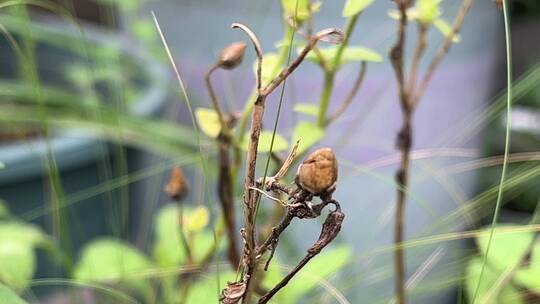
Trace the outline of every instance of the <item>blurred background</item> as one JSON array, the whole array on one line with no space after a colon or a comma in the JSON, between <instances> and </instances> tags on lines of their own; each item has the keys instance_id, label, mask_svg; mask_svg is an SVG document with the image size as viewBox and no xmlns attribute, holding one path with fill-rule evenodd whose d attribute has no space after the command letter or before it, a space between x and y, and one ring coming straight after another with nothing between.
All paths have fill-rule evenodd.
<instances>
[{"instance_id":1,"label":"blurred background","mask_svg":"<svg viewBox=\"0 0 540 304\"><path fill-rule=\"evenodd\" d=\"M280 1L200 0L81 0L33 1L0 1L0 214L0 259L10 265L0 265L0 281L30 303L128 303L131 297L142 303L182 303L170 294L186 285L176 278L186 264L176 213L179 208L190 225L190 242L197 253L216 246L212 266L188 279L194 287L185 303L215 303L215 277L223 285L233 268L226 265L225 243L217 241L221 210L215 189L218 172L216 143L205 131L206 122L193 120L151 16L154 12L177 64L193 110L212 107L203 77L226 45L247 39L240 31L229 29L232 22L246 23L259 37L265 54L284 50L284 14ZM408 294L410 303L469 303L476 277L475 266L485 247L485 233L467 234L492 223L503 161L506 120L506 57L503 15L493 1L476 1L466 18L460 36L436 72L414 116L414 138L406 220ZM310 148L332 146L339 162L339 180L335 196L341 203L347 217L341 234L326 256L309 268L277 303L393 303L393 227L396 186L393 180L399 161L394 139L402 122L395 78L387 53L396 40L396 20L392 19L393 1L374 1L359 17L349 44L368 48L373 54L360 90L347 110L321 133ZM491 262L480 291L490 288L504 269L515 244L514 252L523 253L539 223L540 175L540 3L535 0L509 0L514 95L512 111L510 156L500 221L524 231L493 243L503 258ZM277 130L284 141L283 157L298 137L297 125L315 120L311 112L299 110L298 104L318 105L325 76L314 62L305 62L286 82L281 110L278 91L269 97L263 127L270 132L279 110L281 114ZM212 78L218 98L228 113L242 113L253 89L255 54L248 44L243 64L233 71L216 71ZM321 220L293 224L283 237L277 252L277 276L296 264L319 234ZM537 241L533 269L499 291L502 298L485 303L540 303L540 245ZM329 109L336 110L354 82L363 59L343 65L335 76ZM347 26L342 12L345 1L324 1L313 19L314 30ZM189 190L180 205L173 202L163 190L174 166L182 167ZM429 31L425 58L432 58L446 35L435 29ZM450 25L462 1L441 1L441 17ZM243 167L234 194L237 213L237 231L242 227L241 212ZM409 26L406 54L411 57L417 41L416 26ZM264 219L273 217L275 202L264 200L261 213ZM130 265L120 267L107 257L117 254ZM262 152L257 176L262 176L267 154ZM129 270L145 273L140 279L131 276ZM419 66L425 72L429 59Z\"/></svg>"}]
</instances>

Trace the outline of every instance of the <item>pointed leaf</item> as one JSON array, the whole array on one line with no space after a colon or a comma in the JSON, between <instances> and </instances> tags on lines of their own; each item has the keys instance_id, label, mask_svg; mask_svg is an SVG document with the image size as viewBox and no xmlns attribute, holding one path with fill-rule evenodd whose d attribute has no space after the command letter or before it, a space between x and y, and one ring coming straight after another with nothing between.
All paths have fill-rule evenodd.
<instances>
[{"instance_id":1,"label":"pointed leaf","mask_svg":"<svg viewBox=\"0 0 540 304\"><path fill-rule=\"evenodd\" d=\"M299 122L296 126L293 132L293 142L300 140L299 145L297 150L297 154L299 155L306 151L319 141L319 140L323 138L325 131L321 128L314 124L313 123L304 121L305 122Z\"/></svg>"},{"instance_id":2,"label":"pointed leaf","mask_svg":"<svg viewBox=\"0 0 540 304\"><path fill-rule=\"evenodd\" d=\"M319 111L319 107L315 105L311 104L303 103L298 103L294 105L293 110L296 112L305 114L313 116L317 116Z\"/></svg>"},{"instance_id":3,"label":"pointed leaf","mask_svg":"<svg viewBox=\"0 0 540 304\"><path fill-rule=\"evenodd\" d=\"M262 153L266 153L270 151L270 147L273 133L269 131L262 131L259 138L258 148L258 152ZM280 134L276 133L275 136L272 151L277 152L284 151L288 149L288 143L286 139ZM248 150L249 138L249 134L245 135L242 141L240 144L242 149L246 151Z\"/></svg>"},{"instance_id":4,"label":"pointed leaf","mask_svg":"<svg viewBox=\"0 0 540 304\"><path fill-rule=\"evenodd\" d=\"M217 113L213 109L205 108L196 108L195 113L196 119L200 129L205 135L211 138L217 138L221 130L221 127Z\"/></svg>"},{"instance_id":5,"label":"pointed leaf","mask_svg":"<svg viewBox=\"0 0 540 304\"><path fill-rule=\"evenodd\" d=\"M342 13L343 17L350 17L355 15L361 12L375 1L373 0L347 0Z\"/></svg>"}]
</instances>

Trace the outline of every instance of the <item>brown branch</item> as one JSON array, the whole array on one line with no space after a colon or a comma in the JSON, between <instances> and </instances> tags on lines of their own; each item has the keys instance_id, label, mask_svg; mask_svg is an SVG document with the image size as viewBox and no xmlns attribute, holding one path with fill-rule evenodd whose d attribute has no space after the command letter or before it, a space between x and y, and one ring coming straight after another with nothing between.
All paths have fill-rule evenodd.
<instances>
[{"instance_id":1,"label":"brown branch","mask_svg":"<svg viewBox=\"0 0 540 304\"><path fill-rule=\"evenodd\" d=\"M458 34L463 24L465 18L474 1L475 0L464 0L462 5L459 11L454 20L451 32L445 39L442 43L437 53L429 65L426 74L421 82L419 87L411 101L412 108L416 106L423 95L435 71L445 56L448 52L453 42L454 37Z\"/></svg>"},{"instance_id":2,"label":"brown branch","mask_svg":"<svg viewBox=\"0 0 540 304\"><path fill-rule=\"evenodd\" d=\"M205 81L210 97L213 106L218 116L219 121L222 129L226 127L225 119L223 113L219 104L218 99L213 88L210 77L212 73L216 70L220 68L220 64L219 63L214 65L209 69L205 75Z\"/></svg>"},{"instance_id":3,"label":"brown branch","mask_svg":"<svg viewBox=\"0 0 540 304\"><path fill-rule=\"evenodd\" d=\"M429 28L426 24L419 22L418 25L418 40L411 66L408 76L408 80L406 90L407 93L410 97L413 93L416 85L416 78L421 59L423 55L427 45L427 33Z\"/></svg>"},{"instance_id":4,"label":"brown branch","mask_svg":"<svg viewBox=\"0 0 540 304\"><path fill-rule=\"evenodd\" d=\"M409 1L403 0L396 0L400 13L400 18L398 30L398 39L396 43L392 48L390 52L390 57L396 76L399 92L399 98L403 116L403 125L398 135L397 145L401 152L401 161L396 178L398 185L398 196L396 204L396 213L394 229L394 243L396 247L394 251L395 283L395 291L397 295L397 300L399 304L405 304L405 284L406 280L405 261L403 249L399 245L403 242L405 209L405 202L406 198L405 189L407 187L410 149L411 143L411 110L405 86L404 71L404 57L407 21L407 9L410 5Z\"/></svg>"},{"instance_id":5,"label":"brown branch","mask_svg":"<svg viewBox=\"0 0 540 304\"><path fill-rule=\"evenodd\" d=\"M307 251L306 255L293 270L292 270L274 287L266 294L259 299L258 303L261 304L267 303L273 296L289 283L289 282L310 260L321 252L323 248L324 248L333 241L339 232L345 216L341 211L339 205L336 201L331 201L336 205L336 209L328 214L327 218L323 224L319 238Z\"/></svg>"},{"instance_id":6,"label":"brown branch","mask_svg":"<svg viewBox=\"0 0 540 304\"><path fill-rule=\"evenodd\" d=\"M328 125L335 121L337 118L343 114L352 102L357 94L363 82L367 68L367 63L364 61L362 61L359 73L352 87L350 92L337 109L327 118L326 125Z\"/></svg>"}]
</instances>

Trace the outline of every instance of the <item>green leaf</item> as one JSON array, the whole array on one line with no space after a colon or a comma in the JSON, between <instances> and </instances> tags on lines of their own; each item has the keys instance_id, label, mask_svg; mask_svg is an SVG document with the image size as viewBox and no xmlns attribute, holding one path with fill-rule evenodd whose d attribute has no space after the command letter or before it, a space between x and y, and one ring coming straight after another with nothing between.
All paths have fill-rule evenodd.
<instances>
[{"instance_id":1,"label":"green leaf","mask_svg":"<svg viewBox=\"0 0 540 304\"><path fill-rule=\"evenodd\" d=\"M0 303L19 304L26 304L27 302L22 299L13 291L6 286L0 283Z\"/></svg>"},{"instance_id":2,"label":"green leaf","mask_svg":"<svg viewBox=\"0 0 540 304\"><path fill-rule=\"evenodd\" d=\"M5 168L5 164L1 162L0 163L0 170Z\"/></svg>"},{"instance_id":3,"label":"green leaf","mask_svg":"<svg viewBox=\"0 0 540 304\"><path fill-rule=\"evenodd\" d=\"M488 262L494 267L499 270L504 270L505 268L513 266L520 262L522 254L523 254L530 244L533 238L533 234L529 232L519 233L504 233L504 230L513 227L508 225L498 225L494 231L488 258ZM476 239L476 242L480 253L485 256L489 240L491 227L487 227L481 232Z\"/></svg>"},{"instance_id":4,"label":"green leaf","mask_svg":"<svg viewBox=\"0 0 540 304\"><path fill-rule=\"evenodd\" d=\"M352 255L352 250L346 246L338 246L334 247L331 247L324 250L301 270L289 284L286 289L286 295L283 297L290 303L298 303L302 297L316 288L322 280L328 280L350 262Z\"/></svg>"},{"instance_id":5,"label":"green leaf","mask_svg":"<svg viewBox=\"0 0 540 304\"><path fill-rule=\"evenodd\" d=\"M153 250L153 256L160 266L167 267L180 266L185 260L185 250L180 233L180 225L178 219L180 213L178 205L174 204L170 204L161 208L157 215L155 228L156 240ZM196 261L202 260L206 255L208 251L214 244L214 240L213 235L210 231L202 230L208 223L208 211L202 207L194 210L189 208L184 207L184 225L192 225L193 230L191 230L193 237L189 238L189 244L191 251L194 256ZM184 226L184 233L187 235L190 231ZM191 220L192 224L188 224Z\"/></svg>"},{"instance_id":6,"label":"green leaf","mask_svg":"<svg viewBox=\"0 0 540 304\"><path fill-rule=\"evenodd\" d=\"M434 26L446 37L448 37L452 32L452 28L445 20L438 18L433 21ZM452 42L457 43L460 41L460 36L459 34L455 34L452 39Z\"/></svg>"},{"instance_id":7,"label":"green leaf","mask_svg":"<svg viewBox=\"0 0 540 304\"><path fill-rule=\"evenodd\" d=\"M478 285L478 290L477 297L478 303L495 304L525 304L518 290L511 284L507 284L500 292L500 294L493 297L489 296L489 302L488 299L488 295L498 280L502 272L494 269L489 266L489 262L486 266L479 286L478 284L483 265L483 258L477 257L470 260L467 265L465 279L466 277L465 288L469 299L473 298Z\"/></svg>"},{"instance_id":8,"label":"green leaf","mask_svg":"<svg viewBox=\"0 0 540 304\"><path fill-rule=\"evenodd\" d=\"M18 292L22 291L28 287L29 283L33 276L35 269L35 256L32 247L24 243L17 240L17 236L13 235L13 241L4 241L0 242L0 261L2 261L2 265L0 268L0 281Z\"/></svg>"},{"instance_id":9,"label":"green leaf","mask_svg":"<svg viewBox=\"0 0 540 304\"><path fill-rule=\"evenodd\" d=\"M502 233L505 229L513 227L517 228L516 226L500 225L495 228L488 258L488 262L490 266L498 271L502 272L510 267L514 267L519 264L534 238L533 232L511 233ZM528 267L519 267L515 274L514 279L521 284L540 293L540 286L537 279L540 278L540 244L537 243L535 247ZM489 238L490 228L486 228L477 238L476 240L480 253L485 256L487 245Z\"/></svg>"},{"instance_id":10,"label":"green leaf","mask_svg":"<svg viewBox=\"0 0 540 304\"><path fill-rule=\"evenodd\" d=\"M361 12L375 1L373 0L347 0L342 13L343 17L350 17L355 15Z\"/></svg>"},{"instance_id":11,"label":"green leaf","mask_svg":"<svg viewBox=\"0 0 540 304\"><path fill-rule=\"evenodd\" d=\"M190 289L185 303L219 303L219 297L218 290L220 291L225 288L228 281L234 282L237 274L229 270L224 271L222 270L219 274L219 287L218 284L218 273L207 273L204 277L199 280L195 281Z\"/></svg>"},{"instance_id":12,"label":"green leaf","mask_svg":"<svg viewBox=\"0 0 540 304\"><path fill-rule=\"evenodd\" d=\"M142 272L151 269L152 265L145 255L135 248L128 244L119 240L108 238L101 238L91 242L84 247L79 262L75 265L74 278L83 282L112 283L119 284L147 296L153 292L149 281L142 276Z\"/></svg>"},{"instance_id":13,"label":"green leaf","mask_svg":"<svg viewBox=\"0 0 540 304\"><path fill-rule=\"evenodd\" d=\"M135 35L141 40L146 42L150 42L156 39L156 30L154 25L151 20L147 19L136 19L132 24L132 29Z\"/></svg>"},{"instance_id":14,"label":"green leaf","mask_svg":"<svg viewBox=\"0 0 540 304\"><path fill-rule=\"evenodd\" d=\"M275 76L276 71L279 67L278 65L280 60L278 54L274 53L267 53L263 55L261 71L261 81L263 87L269 83ZM254 72L256 75L257 67L257 61L254 64Z\"/></svg>"},{"instance_id":15,"label":"green leaf","mask_svg":"<svg viewBox=\"0 0 540 304\"><path fill-rule=\"evenodd\" d=\"M273 132L269 131L262 131L259 138L258 148L258 152L262 153L266 153L270 151L270 148L272 137ZM275 135L273 147L272 151L275 152L286 151L288 148L288 143L286 139L280 134L276 133ZM240 144L241 148L246 151L248 150L249 138L249 134L245 135L242 140Z\"/></svg>"},{"instance_id":16,"label":"green leaf","mask_svg":"<svg viewBox=\"0 0 540 304\"><path fill-rule=\"evenodd\" d=\"M200 129L205 135L211 138L217 138L221 130L221 126L218 115L213 109L205 108L196 108L195 113L196 119Z\"/></svg>"},{"instance_id":17,"label":"green leaf","mask_svg":"<svg viewBox=\"0 0 540 304\"><path fill-rule=\"evenodd\" d=\"M186 231L191 232L196 232L200 231L208 225L209 219L209 213L207 208L202 206L198 206L194 211L190 212L184 216L184 222L183 220L184 226Z\"/></svg>"},{"instance_id":18,"label":"green leaf","mask_svg":"<svg viewBox=\"0 0 540 304\"><path fill-rule=\"evenodd\" d=\"M296 126L293 132L293 141L291 141L296 143L299 139L300 141L297 150L297 154L299 155L306 151L319 141L321 139L322 139L325 133L324 129L321 128L315 124L310 122L305 121L303 122L299 122Z\"/></svg>"},{"instance_id":19,"label":"green leaf","mask_svg":"<svg viewBox=\"0 0 540 304\"><path fill-rule=\"evenodd\" d=\"M294 105L293 110L296 112L305 114L313 116L318 116L319 108L318 106L310 104L302 103L298 103Z\"/></svg>"},{"instance_id":20,"label":"green leaf","mask_svg":"<svg viewBox=\"0 0 540 304\"><path fill-rule=\"evenodd\" d=\"M383 58L380 54L368 48L362 47L356 47L350 46L345 49L342 54L340 65L342 65L353 62L365 61L368 62L382 62ZM338 46L329 46L331 47L321 48L320 53L324 59L328 62L333 62L334 58L337 54ZM319 61L318 57L314 52L310 52L306 58L311 61L318 63Z\"/></svg>"},{"instance_id":21,"label":"green leaf","mask_svg":"<svg viewBox=\"0 0 540 304\"><path fill-rule=\"evenodd\" d=\"M47 242L47 238L43 233L40 228L35 225L17 221L7 221L5 222L0 222L0 244L14 242L20 243L32 249L35 245L36 246L43 244Z\"/></svg>"},{"instance_id":22,"label":"green leaf","mask_svg":"<svg viewBox=\"0 0 540 304\"><path fill-rule=\"evenodd\" d=\"M425 24L430 24L441 15L440 4L442 0L418 0L415 7L418 14L418 20Z\"/></svg>"},{"instance_id":23,"label":"green leaf","mask_svg":"<svg viewBox=\"0 0 540 304\"><path fill-rule=\"evenodd\" d=\"M301 21L306 20L309 16L309 11L308 7L309 3L309 0L281 0L282 7L287 18L288 17L292 17L296 16L297 21Z\"/></svg>"}]
</instances>

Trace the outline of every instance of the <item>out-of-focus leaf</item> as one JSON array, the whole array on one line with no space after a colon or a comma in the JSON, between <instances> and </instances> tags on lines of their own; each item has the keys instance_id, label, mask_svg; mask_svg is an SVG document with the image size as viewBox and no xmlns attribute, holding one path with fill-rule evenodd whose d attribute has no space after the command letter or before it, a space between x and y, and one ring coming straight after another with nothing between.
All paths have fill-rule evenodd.
<instances>
[{"instance_id":1,"label":"out-of-focus leaf","mask_svg":"<svg viewBox=\"0 0 540 304\"><path fill-rule=\"evenodd\" d=\"M33 276L35 269L35 257L32 246L16 240L10 241L5 241L0 242L0 259L1 263L0 272L0 281L2 282L11 288L19 292L27 288L29 283ZM15 234L12 238L16 238Z\"/></svg>"},{"instance_id":2,"label":"out-of-focus leaf","mask_svg":"<svg viewBox=\"0 0 540 304\"><path fill-rule=\"evenodd\" d=\"M418 14L418 20L425 24L430 24L441 15L440 4L442 0L418 0L415 7Z\"/></svg>"},{"instance_id":3,"label":"out-of-focus leaf","mask_svg":"<svg viewBox=\"0 0 540 304\"><path fill-rule=\"evenodd\" d=\"M478 290L477 297L478 303L495 304L525 304L518 290L511 284L507 284L500 292L497 296L488 298L488 295L503 272L494 269L488 264L485 268ZM465 279L466 277L465 288L469 299L473 299L479 280L483 265L483 258L477 257L470 260L467 265Z\"/></svg>"},{"instance_id":4,"label":"out-of-focus leaf","mask_svg":"<svg viewBox=\"0 0 540 304\"><path fill-rule=\"evenodd\" d=\"M206 227L209 221L209 213L207 208L202 206L198 206L194 211L190 212L184 216L184 225L186 231L191 232L197 232L201 230Z\"/></svg>"},{"instance_id":5,"label":"out-of-focus leaf","mask_svg":"<svg viewBox=\"0 0 540 304\"><path fill-rule=\"evenodd\" d=\"M258 152L262 153L266 153L270 151L270 147L273 133L269 131L262 131L259 138L258 148ZM274 142L272 150L273 152L277 152L284 151L288 149L288 143L286 139L280 134L276 133L274 138ZM240 144L242 149L246 151L248 150L249 139L249 135L246 135Z\"/></svg>"},{"instance_id":6,"label":"out-of-focus leaf","mask_svg":"<svg viewBox=\"0 0 540 304\"><path fill-rule=\"evenodd\" d=\"M156 241L153 250L153 256L160 266L165 267L171 267L180 265L185 261L186 253L181 237L180 231L179 214L179 207L175 204L170 204L160 209L156 218L156 228L155 226ZM205 257L209 250L214 244L214 239L213 235L210 231L202 230L208 223L208 210L194 209L184 207L184 232L189 239L189 243L191 251L196 261L200 261ZM191 230L192 237L189 237L189 231L186 225L189 225L190 218L195 221L194 226L195 230Z\"/></svg>"},{"instance_id":7,"label":"out-of-focus leaf","mask_svg":"<svg viewBox=\"0 0 540 304\"><path fill-rule=\"evenodd\" d=\"M350 17L357 14L361 12L374 2L374 0L347 0L342 13L343 17Z\"/></svg>"},{"instance_id":8,"label":"out-of-focus leaf","mask_svg":"<svg viewBox=\"0 0 540 304\"><path fill-rule=\"evenodd\" d=\"M502 225L495 228L488 258L489 266L502 273L505 270L511 267L516 267L522 260L523 256L526 252L534 238L533 232L511 233L503 233L504 229L513 227ZM528 267L519 267L515 273L514 279L521 284L540 293L540 285L538 284L540 276L540 244L537 243L532 253ZM486 228L477 238L476 240L480 253L485 256L489 239L490 228Z\"/></svg>"},{"instance_id":9,"label":"out-of-focus leaf","mask_svg":"<svg viewBox=\"0 0 540 304\"><path fill-rule=\"evenodd\" d=\"M145 42L150 42L156 39L156 30L154 25L151 20L147 19L136 19L132 24L132 29L135 35L141 40Z\"/></svg>"},{"instance_id":10,"label":"out-of-focus leaf","mask_svg":"<svg viewBox=\"0 0 540 304\"><path fill-rule=\"evenodd\" d=\"M315 105L303 103L298 103L294 105L293 110L296 112L305 114L313 116L317 116L319 111L319 107Z\"/></svg>"},{"instance_id":11,"label":"out-of-focus leaf","mask_svg":"<svg viewBox=\"0 0 540 304\"><path fill-rule=\"evenodd\" d=\"M495 228L492 239L488 259L489 263L497 269L502 270L517 264L520 260L522 255L530 244L533 238L533 234L528 232L520 233L504 233L504 229L507 229L512 226L509 226L502 225ZM487 227L481 232L476 239L477 246L481 254L485 255L488 245L491 227Z\"/></svg>"},{"instance_id":12,"label":"out-of-focus leaf","mask_svg":"<svg viewBox=\"0 0 540 304\"><path fill-rule=\"evenodd\" d=\"M452 32L452 28L445 20L438 18L433 21L434 26L446 37L448 37ZM459 34L455 34L452 39L452 42L457 43L460 41L460 36Z\"/></svg>"},{"instance_id":13,"label":"out-of-focus leaf","mask_svg":"<svg viewBox=\"0 0 540 304\"><path fill-rule=\"evenodd\" d=\"M0 163L0 170L5 168L5 164L1 162Z\"/></svg>"},{"instance_id":14,"label":"out-of-focus leaf","mask_svg":"<svg viewBox=\"0 0 540 304\"><path fill-rule=\"evenodd\" d=\"M221 127L217 113L213 109L205 108L197 108L195 111L195 116L200 129L207 136L211 138L217 138L221 130Z\"/></svg>"},{"instance_id":15,"label":"out-of-focus leaf","mask_svg":"<svg viewBox=\"0 0 540 304\"><path fill-rule=\"evenodd\" d=\"M300 141L297 150L298 156L310 148L315 144L321 139L322 139L325 133L324 129L321 128L315 124L310 122L305 121L303 122L299 122L296 126L293 132L293 142Z\"/></svg>"},{"instance_id":16,"label":"out-of-focus leaf","mask_svg":"<svg viewBox=\"0 0 540 304\"><path fill-rule=\"evenodd\" d=\"M224 271L222 270L219 274L219 287L218 284L218 273L206 273L204 277L202 277L194 282L188 294L187 298L186 303L219 303L219 292L225 288L228 281L231 282L235 281L236 274L229 270Z\"/></svg>"},{"instance_id":17,"label":"out-of-focus leaf","mask_svg":"<svg viewBox=\"0 0 540 304\"><path fill-rule=\"evenodd\" d=\"M0 222L0 245L4 243L15 242L23 244L31 249L35 246L37 246L47 242L47 238L40 229L40 228L32 224L28 224L23 222L13 221L6 221L4 222Z\"/></svg>"},{"instance_id":18,"label":"out-of-focus leaf","mask_svg":"<svg viewBox=\"0 0 540 304\"><path fill-rule=\"evenodd\" d=\"M112 284L119 284L142 294L147 296L153 292L149 281L142 276L143 271L151 269L152 265L145 255L135 248L128 244L121 241L110 238L101 238L91 242L84 247L80 259L76 265L73 274L75 279L85 282L92 282Z\"/></svg>"},{"instance_id":19,"label":"out-of-focus leaf","mask_svg":"<svg viewBox=\"0 0 540 304\"><path fill-rule=\"evenodd\" d=\"M27 302L22 299L13 291L6 286L0 283L0 303L19 304L26 304Z\"/></svg>"},{"instance_id":20,"label":"out-of-focus leaf","mask_svg":"<svg viewBox=\"0 0 540 304\"><path fill-rule=\"evenodd\" d=\"M281 0L282 7L287 18L288 17L292 17L296 16L297 21L302 21L308 18L309 16L309 0Z\"/></svg>"},{"instance_id":21,"label":"out-of-focus leaf","mask_svg":"<svg viewBox=\"0 0 540 304\"><path fill-rule=\"evenodd\" d=\"M324 250L301 270L288 285L284 297L289 303L298 303L301 298L308 293L316 288L321 280L328 280L350 262L352 255L352 250L346 246L337 246L335 247L331 247Z\"/></svg>"},{"instance_id":22,"label":"out-of-focus leaf","mask_svg":"<svg viewBox=\"0 0 540 304\"><path fill-rule=\"evenodd\" d=\"M362 61L371 62L382 62L383 58L380 54L375 51L368 48L362 47L358 47L350 46L345 49L342 54L340 65L343 65L352 62L358 62ZM324 59L328 62L333 62L334 58L337 54L338 46L331 46L324 48L320 48L320 53ZM310 52L306 58L311 61L317 63L319 62L319 58L314 52Z\"/></svg>"},{"instance_id":23,"label":"out-of-focus leaf","mask_svg":"<svg viewBox=\"0 0 540 304\"><path fill-rule=\"evenodd\" d=\"M278 54L274 53L267 53L263 55L263 58L261 70L261 80L263 88L266 85L274 78L276 70L278 69L279 59L279 58ZM256 75L257 66L257 62L255 62L254 65L254 72Z\"/></svg>"}]
</instances>

